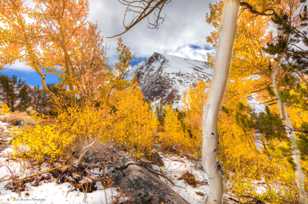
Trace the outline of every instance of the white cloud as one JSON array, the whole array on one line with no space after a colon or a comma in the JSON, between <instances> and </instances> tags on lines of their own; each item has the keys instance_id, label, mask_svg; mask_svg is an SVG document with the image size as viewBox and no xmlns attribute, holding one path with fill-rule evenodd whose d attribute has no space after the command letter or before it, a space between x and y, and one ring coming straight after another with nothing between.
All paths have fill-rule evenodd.
<instances>
[{"instance_id":1,"label":"white cloud","mask_svg":"<svg viewBox=\"0 0 308 204\"><path fill-rule=\"evenodd\" d=\"M211 31L211 27L206 23L205 18L209 4L212 0L172 0L164 10L165 20L158 30L148 29L147 19L143 22L142 22L122 37L127 45L128 45L136 56L146 56L150 55L154 52L159 52L163 53L170 52L170 50L176 50L183 45L192 44L206 44L206 37ZM90 8L89 19L93 22L97 24L99 29L104 36L111 36L120 32L123 31L122 21L124 13L125 7L120 4L118 0L89 0L90 4ZM104 38L105 49L110 61L115 61L115 52L116 40ZM20 70L33 71L30 67L20 62L17 62L12 65L7 65L6 68Z\"/></svg>"},{"instance_id":2,"label":"white cloud","mask_svg":"<svg viewBox=\"0 0 308 204\"><path fill-rule=\"evenodd\" d=\"M146 20L138 25L122 37L127 45L131 48L135 55L140 56L149 55L156 51L159 52L175 49L180 46L193 43L206 43L206 36L211 32L211 27L206 24L205 17L208 10L209 2L213 0L172 0L167 6L164 11L165 16L165 20L158 30L149 29ZM123 30L122 21L125 7L116 0L90 0L90 20L96 23L104 36L111 36L118 33ZM106 50L109 56L114 54L115 40L105 39Z\"/></svg>"},{"instance_id":3,"label":"white cloud","mask_svg":"<svg viewBox=\"0 0 308 204\"><path fill-rule=\"evenodd\" d=\"M6 69L10 69L14 70L23 71L33 72L34 70L29 66L22 62L18 61L17 61L13 64L5 65L4 68Z\"/></svg>"}]
</instances>

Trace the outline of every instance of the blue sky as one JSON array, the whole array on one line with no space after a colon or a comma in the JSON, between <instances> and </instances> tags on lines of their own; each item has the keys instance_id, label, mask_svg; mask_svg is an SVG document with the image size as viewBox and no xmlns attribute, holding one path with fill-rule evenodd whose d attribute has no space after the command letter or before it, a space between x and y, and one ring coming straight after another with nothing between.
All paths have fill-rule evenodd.
<instances>
[{"instance_id":1,"label":"blue sky","mask_svg":"<svg viewBox=\"0 0 308 204\"><path fill-rule=\"evenodd\" d=\"M167 53L175 50L182 46L190 44L195 45L192 49L201 49L200 45L206 45L206 37L213 30L205 21L205 17L209 7L209 3L215 0L194 0L193 3L187 3L187 0L178 0L176 1L171 1L164 10L165 21L158 30L149 29L148 22L144 21L139 24L129 32L122 36L124 41L136 57L133 58L131 65L133 66L143 61L154 52ZM89 20L95 23L104 36L109 36L118 33L124 29L122 24L125 11L125 7L117 1L103 0L89 0L90 4ZM40 80L39 75L21 63L16 66L14 65L0 70L0 75L12 76L14 75L23 80L32 86L40 85ZM116 61L117 56L115 47L117 39L112 39L104 38L104 45L105 53L108 58L111 65ZM47 75L47 84L56 83L59 79L53 75Z\"/></svg>"},{"instance_id":2,"label":"blue sky","mask_svg":"<svg viewBox=\"0 0 308 204\"><path fill-rule=\"evenodd\" d=\"M7 67L5 68L0 70L0 75L10 76L9 77L15 76L20 79L26 82L28 85L33 86L37 86L41 87L40 77L39 76L36 72L29 70L16 69L8 68ZM58 77L54 75L48 74L46 78L47 84L53 84L58 82L59 81Z\"/></svg>"},{"instance_id":3,"label":"blue sky","mask_svg":"<svg viewBox=\"0 0 308 204\"><path fill-rule=\"evenodd\" d=\"M41 83L39 75L30 67L22 63L17 61L14 65L7 65L2 69L0 71L0 75L4 75L10 77L15 76L20 79L24 81L31 86L37 86L41 87ZM182 46L172 52L164 54L169 54L176 55L182 57L187 58L200 57L196 60L201 60L204 55L205 57L209 50L210 52L213 48L206 44L190 44ZM144 56L134 56L130 62L131 66L135 66L149 58ZM55 75L51 74L47 74L46 81L47 79L47 84L53 84L59 82L60 79ZM108 63L109 63L111 67L116 63L117 59L116 54L114 56L108 59Z\"/></svg>"},{"instance_id":4,"label":"blue sky","mask_svg":"<svg viewBox=\"0 0 308 204\"><path fill-rule=\"evenodd\" d=\"M28 85L33 86L37 86L41 87L41 85L40 76L34 71L30 68L26 66L22 67L22 63L17 63L17 65L7 66L4 68L0 70L0 75L4 75L10 77L15 76L20 79L26 82ZM47 74L46 80L48 85L49 84L54 84L58 82L59 82L59 78L55 75L51 74ZM146 59L146 57L134 57L131 61L131 65L134 66L138 64Z\"/></svg>"}]
</instances>

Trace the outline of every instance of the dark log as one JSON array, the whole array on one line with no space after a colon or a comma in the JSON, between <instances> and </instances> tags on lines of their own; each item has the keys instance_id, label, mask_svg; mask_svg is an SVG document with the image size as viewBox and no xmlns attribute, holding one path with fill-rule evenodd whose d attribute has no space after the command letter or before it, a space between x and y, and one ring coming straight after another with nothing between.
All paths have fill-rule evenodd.
<instances>
[{"instance_id":1,"label":"dark log","mask_svg":"<svg viewBox=\"0 0 308 204\"><path fill-rule=\"evenodd\" d=\"M82 158L67 165L61 165L27 176L19 178L11 177L6 179L0 180L0 182L9 181L7 188L20 192L25 190L25 183L31 183L34 185L39 185L41 180L50 179L51 175L56 178L58 183L69 182L77 189L83 192L91 192L96 190L96 183L101 182L104 187L116 187L129 199L127 203L142 204L188 204L188 202L172 189L173 182L166 176L162 172L152 169L153 162L144 160L135 161L124 152L117 151L112 147L100 146L99 151L89 150ZM90 160L101 166L103 175L91 177L93 176L87 170L91 164ZM43 175L48 174L48 177Z\"/></svg>"},{"instance_id":2,"label":"dark log","mask_svg":"<svg viewBox=\"0 0 308 204\"><path fill-rule=\"evenodd\" d=\"M121 191L125 193L129 198L132 203L141 204L188 204L188 202L181 197L181 196L171 189L169 185L161 180L157 175L150 171L148 169L133 162L130 162L112 169L108 172L110 172L115 186L120 187Z\"/></svg>"}]
</instances>

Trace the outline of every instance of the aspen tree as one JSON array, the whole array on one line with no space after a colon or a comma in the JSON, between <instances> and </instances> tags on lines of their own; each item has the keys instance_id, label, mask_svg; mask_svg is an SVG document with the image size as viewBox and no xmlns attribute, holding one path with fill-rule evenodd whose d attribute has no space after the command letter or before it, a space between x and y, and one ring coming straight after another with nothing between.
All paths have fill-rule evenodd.
<instances>
[{"instance_id":1,"label":"aspen tree","mask_svg":"<svg viewBox=\"0 0 308 204\"><path fill-rule=\"evenodd\" d=\"M202 157L202 163L208 175L209 189L207 200L207 204L218 204L222 203L223 193L223 178L219 163L217 162L218 140L217 129L216 131L219 109L224 94L229 71L231 57L237 21L240 2L239 0L224 0L224 7L221 28L219 35L219 42L217 47L217 51L214 68L215 70L214 77L212 81L207 103L204 107L203 126L203 134Z\"/></svg>"}]
</instances>

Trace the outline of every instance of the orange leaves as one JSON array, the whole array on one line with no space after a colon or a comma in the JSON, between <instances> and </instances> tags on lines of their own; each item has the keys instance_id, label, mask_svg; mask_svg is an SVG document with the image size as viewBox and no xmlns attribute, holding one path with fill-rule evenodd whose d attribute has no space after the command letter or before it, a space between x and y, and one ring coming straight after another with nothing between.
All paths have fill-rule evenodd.
<instances>
[{"instance_id":1,"label":"orange leaves","mask_svg":"<svg viewBox=\"0 0 308 204\"><path fill-rule=\"evenodd\" d=\"M233 51L233 55L231 63L231 77L242 76L248 76L264 70L268 65L268 60L265 56L262 49L268 41L267 33L268 23L270 19L269 17L257 16L251 13L247 10L242 10L240 13L237 27L237 31ZM210 6L210 14L207 19L209 23L213 25L215 29L208 38L208 42L214 45L216 45L218 38L219 26L219 22L221 15L221 10L224 2L214 4ZM253 2L256 4L261 5L261 1Z\"/></svg>"},{"instance_id":2,"label":"orange leaves","mask_svg":"<svg viewBox=\"0 0 308 204\"><path fill-rule=\"evenodd\" d=\"M87 97L91 98L98 94L99 84L106 79L107 70L105 64L102 48L102 39L97 31L96 27L88 21L87 17L88 11L88 0L75 1L71 0L61 0L57 1L53 0L36 0L29 4L22 1L9 0L7 1L1 1L0 12L0 27L2 28L0 34L0 54L1 52L0 64L10 64L17 60L24 62L34 69L41 76L44 89L48 89L47 85L44 79L45 72L44 67L47 67L54 72L58 72L62 70L62 81L63 87L69 87L70 91L74 90L83 99Z\"/></svg>"},{"instance_id":3,"label":"orange leaves","mask_svg":"<svg viewBox=\"0 0 308 204\"><path fill-rule=\"evenodd\" d=\"M88 8L88 1L84 0L80 1L64 0L58 1L50 0L48 1L36 0L38 17L37 20L40 24L44 25L41 29L43 36L42 41L44 49L44 58L48 60L48 64L53 67L58 66L63 70L63 81L65 85L68 85L70 90L75 90L83 99L88 98L97 97L99 84L104 81L107 70L105 64L102 47L102 39L97 31L96 26L92 24L87 20Z\"/></svg>"}]
</instances>

